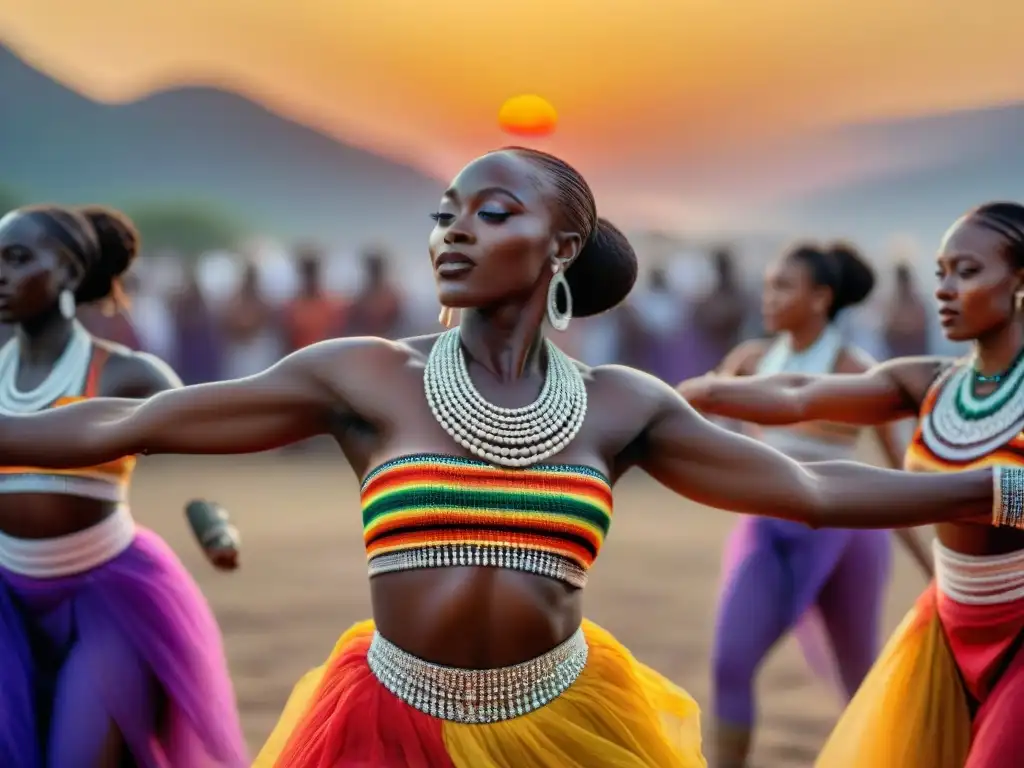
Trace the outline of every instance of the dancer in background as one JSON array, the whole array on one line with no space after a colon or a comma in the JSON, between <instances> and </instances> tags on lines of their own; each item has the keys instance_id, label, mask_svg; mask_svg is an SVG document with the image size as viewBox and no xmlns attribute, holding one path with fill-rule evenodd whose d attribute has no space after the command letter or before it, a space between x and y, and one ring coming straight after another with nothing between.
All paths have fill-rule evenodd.
<instances>
[{"instance_id":1,"label":"dancer in background","mask_svg":"<svg viewBox=\"0 0 1024 768\"><path fill-rule=\"evenodd\" d=\"M135 459L130 453L58 471L18 461L19 451L6 455L0 479L0 765L22 768L165 766L197 768L240 768L248 763L218 628L199 590L172 552L155 534L135 525L126 502ZM92 337L75 319L76 304L117 300L119 278L137 254L138 238L129 221L113 210L35 207L16 210L0 220L0 320L17 325L16 336L0 350L0 412L7 414L56 410L93 397L144 398L179 385L173 372L156 359ZM222 568L234 566L235 536L225 520L209 505L193 504L188 515L209 557ZM88 431L67 438L89 442Z\"/></svg>"},{"instance_id":2,"label":"dancer in background","mask_svg":"<svg viewBox=\"0 0 1024 768\"><path fill-rule=\"evenodd\" d=\"M966 214L946 234L937 260L939 313L945 334L952 341L973 341L974 354L963 360L922 357L897 358L862 373L825 375L787 374L741 379L705 377L685 382L679 389L700 410L769 426L821 420L870 425L920 415L920 422L906 455L905 467L915 473L954 473L993 465L1024 466L1024 205L992 202ZM819 768L861 768L868 766L911 768L1006 768L1019 765L1024 751L1024 652L1024 533L969 523L940 524L933 547L936 579L889 642L842 717L818 761ZM1016 499L1017 517L1024 517L1024 504Z\"/></svg>"},{"instance_id":3,"label":"dancer in background","mask_svg":"<svg viewBox=\"0 0 1024 768\"><path fill-rule=\"evenodd\" d=\"M786 632L795 627L811 666L819 673L835 670L843 695L852 697L877 656L886 584L890 577L891 546L887 530L813 530L799 523L748 516L739 520L727 543L712 662L714 715L713 764L718 768L745 766L755 724L754 679L765 657ZM772 340L757 340L738 345L723 361L718 375L741 376L781 374L862 373L874 363L861 350L845 347L834 319L840 311L866 300L874 286L875 274L855 250L842 244L827 247L805 244L791 249L767 269L763 294L764 327L777 336ZM788 428L759 429L754 436L799 461L844 460L853 457L861 428L817 421ZM898 533L919 565L930 575L931 561L911 529L900 529ZM877 433L892 466L899 466L902 457L897 437L886 427Z\"/></svg>"},{"instance_id":4,"label":"dancer in background","mask_svg":"<svg viewBox=\"0 0 1024 768\"><path fill-rule=\"evenodd\" d=\"M294 353L264 373L246 379L172 390L140 402L105 397L30 416L0 416L0 460L74 466L137 453L235 453L260 451L323 434L332 434L362 481L363 522L374 617L343 634L328 662L302 679L255 765L300 768L315 766L399 766L410 768L702 768L698 706L690 696L637 660L608 633L583 618L582 590L611 523L613 483L632 467L640 467L673 491L709 505L746 513L768 514L818 526L896 527L984 514L1004 522L1024 487L1024 471L1004 469L925 477L841 461L802 465L765 445L715 426L695 413L669 385L624 366L583 367L545 339L543 321L564 329L573 312L586 317L609 309L625 298L636 277L636 257L624 235L597 216L593 194L579 173L562 160L534 150L514 148L487 154L464 168L442 198L430 240L431 262L442 307L462 309L461 324L445 333L396 342L366 337L325 341Z\"/></svg>"}]
</instances>

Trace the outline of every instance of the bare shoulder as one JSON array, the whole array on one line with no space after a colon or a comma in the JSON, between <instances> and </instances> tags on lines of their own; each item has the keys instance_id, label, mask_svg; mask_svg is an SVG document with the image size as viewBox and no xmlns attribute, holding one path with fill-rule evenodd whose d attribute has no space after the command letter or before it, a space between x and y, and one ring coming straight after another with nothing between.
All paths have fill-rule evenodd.
<instances>
[{"instance_id":1,"label":"bare shoulder","mask_svg":"<svg viewBox=\"0 0 1024 768\"><path fill-rule=\"evenodd\" d=\"M919 356L894 358L885 362L879 363L865 351L856 347L844 347L836 362L835 372L841 374L859 374L871 371L888 377L895 383L915 402L919 404L924 400L928 390L936 380L957 363L957 359L940 356Z\"/></svg>"},{"instance_id":2,"label":"bare shoulder","mask_svg":"<svg viewBox=\"0 0 1024 768\"><path fill-rule=\"evenodd\" d=\"M425 361L441 333L435 333L405 338L400 340L395 343L407 351L413 357Z\"/></svg>"},{"instance_id":3,"label":"bare shoulder","mask_svg":"<svg viewBox=\"0 0 1024 768\"><path fill-rule=\"evenodd\" d=\"M685 401L673 388L656 377L637 369L622 365L613 364L590 367L581 365L581 369L590 384L588 388L593 406L626 416L639 425L645 425L667 406L673 404L687 408Z\"/></svg>"},{"instance_id":4,"label":"bare shoulder","mask_svg":"<svg viewBox=\"0 0 1024 768\"><path fill-rule=\"evenodd\" d=\"M312 376L319 379L336 383L347 383L358 388L376 381L378 386L383 383L381 378L396 373L420 355L404 341L394 341L378 337L365 336L326 340L306 347L291 354L275 366L283 372Z\"/></svg>"},{"instance_id":5,"label":"bare shoulder","mask_svg":"<svg viewBox=\"0 0 1024 768\"><path fill-rule=\"evenodd\" d=\"M761 338L744 341L732 349L717 367L716 371L720 374L738 376L752 375L756 372L757 366L773 343L771 338Z\"/></svg>"},{"instance_id":6,"label":"bare shoulder","mask_svg":"<svg viewBox=\"0 0 1024 768\"><path fill-rule=\"evenodd\" d=\"M179 377L167 363L155 355L139 351L105 340L95 340L94 345L106 354L107 358L100 373L99 390L102 395L112 397L137 398L146 398L163 391L182 386Z\"/></svg>"},{"instance_id":7,"label":"bare shoulder","mask_svg":"<svg viewBox=\"0 0 1024 768\"><path fill-rule=\"evenodd\" d=\"M646 466L656 445L668 440L677 445L699 444L703 427L710 426L676 390L661 380L645 372L622 365L603 365L588 369L588 411L595 414L610 454L615 457L615 465L620 473L632 466Z\"/></svg>"}]
</instances>

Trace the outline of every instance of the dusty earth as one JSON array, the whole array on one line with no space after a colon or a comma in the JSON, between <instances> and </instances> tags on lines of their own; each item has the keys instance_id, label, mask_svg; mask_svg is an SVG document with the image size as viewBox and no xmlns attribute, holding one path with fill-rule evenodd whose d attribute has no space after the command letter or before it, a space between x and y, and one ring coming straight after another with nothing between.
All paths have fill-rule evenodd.
<instances>
[{"instance_id":1,"label":"dusty earth","mask_svg":"<svg viewBox=\"0 0 1024 768\"><path fill-rule=\"evenodd\" d=\"M201 584L221 624L248 741L254 752L269 732L292 685L302 672L324 659L342 629L369 614L356 481L336 455L319 451L244 458L152 459L142 461L132 499L138 518L165 536ZM706 710L708 703L708 660L722 542L735 518L680 500L636 472L617 487L615 524L586 592L590 617L616 634L637 656L692 692ZM760 724L753 764L756 768L808 767L841 708L836 695L809 673L793 640L786 640L766 662L759 680ZM245 537L242 570L226 575L212 571L189 536L182 509L184 502L193 497L216 498L230 508ZM889 592L886 629L891 631L924 584L905 552L897 551L894 581Z\"/></svg>"}]
</instances>

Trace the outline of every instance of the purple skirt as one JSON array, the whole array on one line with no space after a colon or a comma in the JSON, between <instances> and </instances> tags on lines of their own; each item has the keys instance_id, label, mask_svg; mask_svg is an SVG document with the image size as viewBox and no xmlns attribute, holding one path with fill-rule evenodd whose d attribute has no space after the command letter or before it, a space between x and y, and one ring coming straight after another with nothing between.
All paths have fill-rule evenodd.
<instances>
[{"instance_id":1,"label":"purple skirt","mask_svg":"<svg viewBox=\"0 0 1024 768\"><path fill-rule=\"evenodd\" d=\"M72 768L92 766L105 749L113 725L140 766L159 768L239 768L249 765L219 629L197 585L167 545L154 532L140 528L129 548L107 563L79 575L47 579L31 578L0 569L0 765L22 768Z\"/></svg>"}]
</instances>

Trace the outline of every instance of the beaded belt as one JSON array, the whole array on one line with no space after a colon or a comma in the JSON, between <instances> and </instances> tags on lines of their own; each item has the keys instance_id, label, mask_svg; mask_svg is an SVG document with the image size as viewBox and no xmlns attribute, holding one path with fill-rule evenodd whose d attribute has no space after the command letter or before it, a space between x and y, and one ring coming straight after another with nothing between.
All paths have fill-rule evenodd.
<instances>
[{"instance_id":1,"label":"beaded belt","mask_svg":"<svg viewBox=\"0 0 1024 768\"><path fill-rule=\"evenodd\" d=\"M369 560L368 569L370 577L386 573L411 569L456 566L476 566L505 568L527 572L561 581L577 588L583 588L587 582L587 572L576 564L557 554L517 547L452 543L397 551L378 555Z\"/></svg>"},{"instance_id":2,"label":"beaded belt","mask_svg":"<svg viewBox=\"0 0 1024 768\"><path fill-rule=\"evenodd\" d=\"M115 511L104 519L91 527L66 535L43 539L21 539L0 533L0 567L23 576L40 579L77 575L107 563L127 549L136 537L136 526L127 505L119 505Z\"/></svg>"},{"instance_id":3,"label":"beaded belt","mask_svg":"<svg viewBox=\"0 0 1024 768\"><path fill-rule=\"evenodd\" d=\"M976 556L959 553L946 547L936 538L933 544L935 578L939 591L954 601L964 605L998 605L1011 603L1024 598L1024 552L1018 551L1005 554Z\"/></svg>"},{"instance_id":4,"label":"beaded belt","mask_svg":"<svg viewBox=\"0 0 1024 768\"><path fill-rule=\"evenodd\" d=\"M466 724L492 723L521 716L542 707L559 696L573 684L586 665L589 648L581 628L568 639L550 651L536 658L514 666L483 670L473 670L442 666L422 660L402 650L375 631L368 653L369 667L378 680L394 695L416 709L436 718Z\"/></svg>"}]
</instances>

